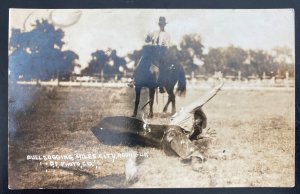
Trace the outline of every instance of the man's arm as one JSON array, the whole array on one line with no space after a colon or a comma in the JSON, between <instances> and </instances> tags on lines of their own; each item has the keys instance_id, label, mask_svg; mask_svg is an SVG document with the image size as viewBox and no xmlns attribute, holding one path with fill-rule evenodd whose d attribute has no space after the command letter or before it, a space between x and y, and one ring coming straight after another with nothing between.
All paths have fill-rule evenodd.
<instances>
[{"instance_id":1,"label":"man's arm","mask_svg":"<svg viewBox=\"0 0 300 194\"><path fill-rule=\"evenodd\" d=\"M153 37L153 33L149 33L148 35L147 33L147 36L145 40L146 43L150 43L152 41Z\"/></svg>"}]
</instances>

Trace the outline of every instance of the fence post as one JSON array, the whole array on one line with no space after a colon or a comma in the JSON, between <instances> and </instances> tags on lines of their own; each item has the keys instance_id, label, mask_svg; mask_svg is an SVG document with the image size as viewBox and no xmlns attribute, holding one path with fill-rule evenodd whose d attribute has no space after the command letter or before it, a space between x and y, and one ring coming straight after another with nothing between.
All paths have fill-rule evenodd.
<instances>
[{"instance_id":1,"label":"fence post","mask_svg":"<svg viewBox=\"0 0 300 194\"><path fill-rule=\"evenodd\" d=\"M101 70L101 73L100 74L101 78L100 79L102 83L104 80L104 73L102 68Z\"/></svg>"},{"instance_id":2,"label":"fence post","mask_svg":"<svg viewBox=\"0 0 300 194\"><path fill-rule=\"evenodd\" d=\"M286 80L289 81L289 73L290 72L286 71Z\"/></svg>"},{"instance_id":3,"label":"fence post","mask_svg":"<svg viewBox=\"0 0 300 194\"><path fill-rule=\"evenodd\" d=\"M286 71L285 76L286 74L284 82L287 87L289 87L289 73L290 72Z\"/></svg>"}]
</instances>

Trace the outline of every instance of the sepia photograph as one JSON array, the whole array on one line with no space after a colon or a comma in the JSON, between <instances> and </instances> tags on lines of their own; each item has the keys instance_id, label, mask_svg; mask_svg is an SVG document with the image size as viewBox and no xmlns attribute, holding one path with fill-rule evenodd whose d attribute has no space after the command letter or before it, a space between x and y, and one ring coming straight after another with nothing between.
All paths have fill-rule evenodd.
<instances>
[{"instance_id":1,"label":"sepia photograph","mask_svg":"<svg viewBox=\"0 0 300 194\"><path fill-rule=\"evenodd\" d=\"M295 187L295 14L293 9L33 9L11 8L9 12L8 65L8 189L96 189L119 188L218 188L255 187Z\"/></svg>"}]
</instances>

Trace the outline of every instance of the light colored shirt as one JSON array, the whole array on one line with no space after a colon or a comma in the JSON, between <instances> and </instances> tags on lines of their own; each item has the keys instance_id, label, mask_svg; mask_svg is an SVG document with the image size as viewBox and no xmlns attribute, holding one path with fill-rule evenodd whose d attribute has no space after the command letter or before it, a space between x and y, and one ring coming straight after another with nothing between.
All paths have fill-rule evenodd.
<instances>
[{"instance_id":1,"label":"light colored shirt","mask_svg":"<svg viewBox=\"0 0 300 194\"><path fill-rule=\"evenodd\" d=\"M169 47L170 43L170 36L167 32L163 31L158 31L148 34L146 40L145 38L145 42L150 43L153 45L156 45Z\"/></svg>"}]
</instances>

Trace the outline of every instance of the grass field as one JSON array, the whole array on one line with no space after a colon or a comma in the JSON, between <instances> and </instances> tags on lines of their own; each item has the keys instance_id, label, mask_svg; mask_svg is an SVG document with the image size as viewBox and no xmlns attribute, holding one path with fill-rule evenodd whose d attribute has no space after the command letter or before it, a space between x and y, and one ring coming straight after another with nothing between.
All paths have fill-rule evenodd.
<instances>
[{"instance_id":1,"label":"grass field","mask_svg":"<svg viewBox=\"0 0 300 194\"><path fill-rule=\"evenodd\" d=\"M217 131L217 135L210 143L209 149L205 153L207 159L200 172L192 170L190 163L185 161L181 161L180 158L167 156L160 150L152 148L113 146L104 145L99 142L90 130L94 126L104 117L121 115L130 116L133 110L134 98L133 88L95 88L73 87L61 87L53 89L37 88L33 86L15 86L10 88L9 118L10 124L9 153L9 188L100 188L123 187L258 187L288 187L294 185L295 118L294 113L295 105L294 90L224 90L203 107L208 119L208 127ZM93 160L94 167L85 167L53 168L40 161L27 160L27 155L63 155L83 153L126 153L135 151L148 154L138 165L138 181L129 185L125 180L125 166L128 159L123 158L113 161L109 159L97 159ZM158 104L155 101L154 108L155 114L153 119L148 119L148 123L167 123L169 117L161 113L163 104L167 99L166 95L159 94ZM203 94L206 90L188 90L186 97L182 98L177 97L177 109L188 104ZM147 102L147 91L142 91L143 98L141 104Z\"/></svg>"}]
</instances>

